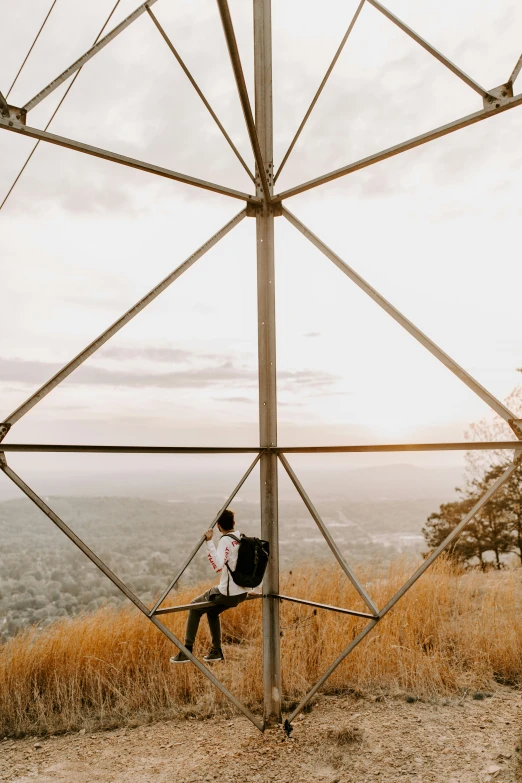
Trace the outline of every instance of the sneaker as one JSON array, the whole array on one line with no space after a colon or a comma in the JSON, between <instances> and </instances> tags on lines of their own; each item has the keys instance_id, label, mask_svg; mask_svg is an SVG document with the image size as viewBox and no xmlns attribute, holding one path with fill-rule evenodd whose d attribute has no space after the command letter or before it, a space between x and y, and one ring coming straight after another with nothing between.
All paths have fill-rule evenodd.
<instances>
[{"instance_id":1,"label":"sneaker","mask_svg":"<svg viewBox=\"0 0 522 783\"><path fill-rule=\"evenodd\" d=\"M224 655L221 649L212 648L208 654L204 656L203 660L207 662L213 662L224 661Z\"/></svg>"},{"instance_id":2,"label":"sneaker","mask_svg":"<svg viewBox=\"0 0 522 783\"><path fill-rule=\"evenodd\" d=\"M177 655L170 658L170 663L173 664L187 663L191 661L190 660L186 654L181 651Z\"/></svg>"}]
</instances>

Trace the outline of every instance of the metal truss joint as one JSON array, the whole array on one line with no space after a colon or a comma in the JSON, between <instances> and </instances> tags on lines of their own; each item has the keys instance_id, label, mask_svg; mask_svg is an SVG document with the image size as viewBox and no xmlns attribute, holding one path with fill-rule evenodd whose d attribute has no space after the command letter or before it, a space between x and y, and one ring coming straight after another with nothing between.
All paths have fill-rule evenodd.
<instances>
[{"instance_id":1,"label":"metal truss joint","mask_svg":"<svg viewBox=\"0 0 522 783\"><path fill-rule=\"evenodd\" d=\"M522 419L510 419L508 423L514 432L518 439L522 440Z\"/></svg>"},{"instance_id":2,"label":"metal truss joint","mask_svg":"<svg viewBox=\"0 0 522 783\"><path fill-rule=\"evenodd\" d=\"M11 427L12 426L8 423L4 423L0 424L0 442L3 440L8 433Z\"/></svg>"},{"instance_id":3,"label":"metal truss joint","mask_svg":"<svg viewBox=\"0 0 522 783\"><path fill-rule=\"evenodd\" d=\"M483 97L484 110L489 110L498 109L502 106L509 104L513 98L513 87L512 83L508 82L495 88L490 89L487 95Z\"/></svg>"},{"instance_id":4,"label":"metal truss joint","mask_svg":"<svg viewBox=\"0 0 522 783\"><path fill-rule=\"evenodd\" d=\"M8 104L0 93L0 114L4 119L9 120L9 124L12 128L13 124L20 125L26 125L27 111L23 108Z\"/></svg>"},{"instance_id":5,"label":"metal truss joint","mask_svg":"<svg viewBox=\"0 0 522 783\"><path fill-rule=\"evenodd\" d=\"M283 207L281 201L271 201L267 206L264 201L259 203L251 202L246 202L246 216L255 218L270 215L268 216L279 217L283 215Z\"/></svg>"}]
</instances>

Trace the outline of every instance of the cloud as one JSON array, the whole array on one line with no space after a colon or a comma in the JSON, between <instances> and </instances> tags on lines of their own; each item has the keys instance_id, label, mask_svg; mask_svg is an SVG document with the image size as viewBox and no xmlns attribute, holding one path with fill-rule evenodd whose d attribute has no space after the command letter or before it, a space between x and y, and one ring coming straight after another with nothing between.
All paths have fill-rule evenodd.
<instances>
[{"instance_id":1,"label":"cloud","mask_svg":"<svg viewBox=\"0 0 522 783\"><path fill-rule=\"evenodd\" d=\"M137 348L115 347L111 347L103 350L103 357L108 358L121 360L138 358L153 362L166 363L176 362L179 363L188 363L194 359L194 353L186 350L175 348L135 347ZM207 354L204 358L210 358Z\"/></svg>"},{"instance_id":2,"label":"cloud","mask_svg":"<svg viewBox=\"0 0 522 783\"><path fill-rule=\"evenodd\" d=\"M106 386L136 388L147 388L190 389L223 386L235 386L244 387L257 386L258 380L257 369L245 365L237 366L231 358L219 363L207 366L161 372L119 370L90 365L80 367L69 377L69 382L84 386ZM3 381L33 385L43 383L62 368L57 363L5 358L0 360L0 376ZM298 387L321 388L330 385L336 381L337 377L325 372L311 370L281 371L277 376L284 388L289 389L296 383Z\"/></svg>"}]
</instances>

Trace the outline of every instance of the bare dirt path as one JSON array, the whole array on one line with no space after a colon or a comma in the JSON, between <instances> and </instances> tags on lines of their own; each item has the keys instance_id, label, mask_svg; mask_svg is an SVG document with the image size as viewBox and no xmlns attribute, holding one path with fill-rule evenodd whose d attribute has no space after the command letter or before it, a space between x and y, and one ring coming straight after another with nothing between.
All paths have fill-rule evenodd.
<instances>
[{"instance_id":1,"label":"bare dirt path","mask_svg":"<svg viewBox=\"0 0 522 783\"><path fill-rule=\"evenodd\" d=\"M522 753L516 751L521 741L522 693L508 688L499 688L492 696L481 699L471 698L442 700L435 704L407 701L403 698L378 701L348 697L323 697L309 714L296 721L291 739L286 739L282 729L271 730L262 735L242 717L227 719L169 721L141 727L89 734L79 733L57 737L0 742L0 780L12 783L110 783L211 783L218 780L226 782L279 783L410 783L514 783L522 780Z\"/></svg>"}]
</instances>

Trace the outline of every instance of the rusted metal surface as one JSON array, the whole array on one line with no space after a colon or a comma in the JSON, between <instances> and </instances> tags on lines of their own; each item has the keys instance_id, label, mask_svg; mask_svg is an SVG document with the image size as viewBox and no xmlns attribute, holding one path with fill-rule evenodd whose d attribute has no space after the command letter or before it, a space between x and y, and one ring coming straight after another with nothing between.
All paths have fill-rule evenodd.
<instances>
[{"instance_id":1,"label":"rusted metal surface","mask_svg":"<svg viewBox=\"0 0 522 783\"><path fill-rule=\"evenodd\" d=\"M48 85L24 105L25 110L28 112L34 108L57 88L114 39L146 11L146 7L154 4L158 0L148 0L148 2L141 5L127 17L110 32L94 45Z\"/></svg>"}]
</instances>

